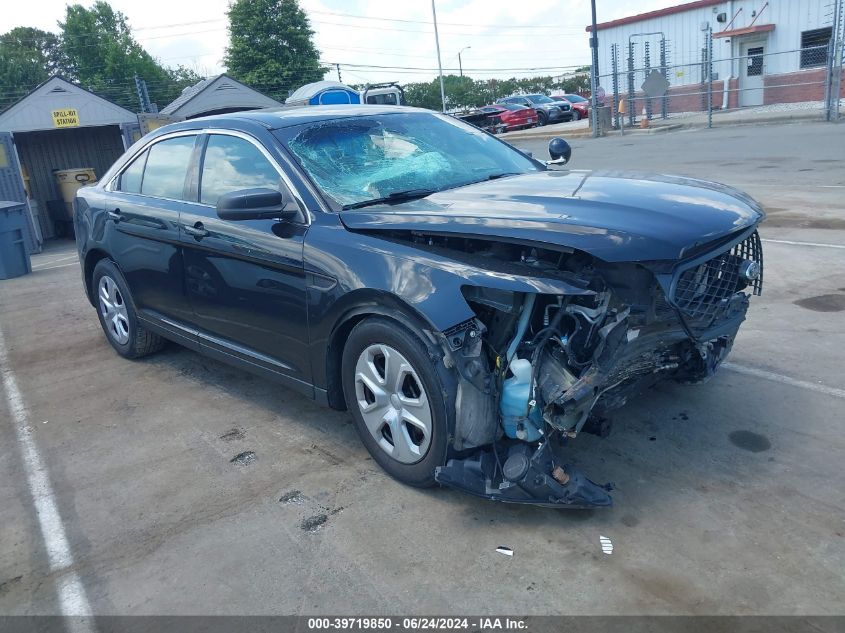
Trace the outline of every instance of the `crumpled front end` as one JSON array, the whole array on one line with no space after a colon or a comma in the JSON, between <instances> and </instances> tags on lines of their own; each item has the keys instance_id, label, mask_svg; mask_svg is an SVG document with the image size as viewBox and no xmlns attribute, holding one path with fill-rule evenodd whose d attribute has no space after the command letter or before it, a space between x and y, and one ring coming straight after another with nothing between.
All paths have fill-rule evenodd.
<instances>
[{"instance_id":1,"label":"crumpled front end","mask_svg":"<svg viewBox=\"0 0 845 633\"><path fill-rule=\"evenodd\" d=\"M438 470L435 478L442 484L494 500L562 507L600 507L610 505L609 486L598 485L560 460L558 448L585 431L604 433L603 416L659 381L671 379L691 384L708 379L728 354L747 311L750 297L762 292L762 251L755 227L723 239L688 251L681 262L605 263L583 253L510 245L473 253L481 257L510 257L510 264L521 269L531 269L548 278L557 277L582 290L578 295L549 295L498 291L468 286L462 292L477 316L439 335L446 362L454 365L459 375L456 427L453 442L457 454ZM455 248L456 242L439 246Z\"/></svg>"}]
</instances>

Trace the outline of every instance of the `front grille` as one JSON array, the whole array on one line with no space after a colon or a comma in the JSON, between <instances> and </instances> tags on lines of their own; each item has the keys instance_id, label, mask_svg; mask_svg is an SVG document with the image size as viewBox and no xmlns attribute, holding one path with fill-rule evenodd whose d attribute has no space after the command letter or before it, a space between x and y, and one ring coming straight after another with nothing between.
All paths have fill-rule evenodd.
<instances>
[{"instance_id":1,"label":"front grille","mask_svg":"<svg viewBox=\"0 0 845 633\"><path fill-rule=\"evenodd\" d=\"M754 295L760 295L762 290L762 250L759 236L756 231L748 237L735 245L731 249L681 273L676 284L673 297L675 305L690 319L711 321L724 309L725 301L740 291L750 287ZM758 263L760 267L760 275L749 283L741 277L741 267L746 260Z\"/></svg>"}]
</instances>

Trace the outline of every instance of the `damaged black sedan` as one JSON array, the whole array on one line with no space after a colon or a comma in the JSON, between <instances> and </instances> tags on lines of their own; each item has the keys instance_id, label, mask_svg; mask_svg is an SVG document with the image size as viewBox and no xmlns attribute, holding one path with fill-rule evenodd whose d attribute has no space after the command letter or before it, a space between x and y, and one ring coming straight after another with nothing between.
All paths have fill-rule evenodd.
<instances>
[{"instance_id":1,"label":"damaged black sedan","mask_svg":"<svg viewBox=\"0 0 845 633\"><path fill-rule=\"evenodd\" d=\"M76 201L75 226L85 289L111 345L124 357L136 358L160 349L166 339L278 381L336 409L350 411L365 446L380 465L400 481L417 486L441 484L494 500L562 507L610 506L609 492L563 462L557 444L575 438L628 399L659 381L701 382L711 376L729 352L753 295L762 292L762 253L757 228L764 215L756 201L724 185L678 177L564 170L570 151L560 140L552 142L553 161L543 163L458 120L419 109L344 105L237 113L164 126L135 144L94 187L81 188Z\"/></svg>"}]
</instances>

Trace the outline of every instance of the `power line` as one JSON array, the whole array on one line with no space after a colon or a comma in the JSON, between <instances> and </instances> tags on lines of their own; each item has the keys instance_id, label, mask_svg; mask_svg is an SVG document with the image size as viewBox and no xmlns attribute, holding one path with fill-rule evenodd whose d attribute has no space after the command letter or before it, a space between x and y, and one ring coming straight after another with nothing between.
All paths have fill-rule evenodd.
<instances>
[{"instance_id":1,"label":"power line","mask_svg":"<svg viewBox=\"0 0 845 633\"><path fill-rule=\"evenodd\" d=\"M561 27L549 25L519 25L507 24L508 25L489 24L453 23L438 21L438 26L453 26L477 28L488 28L511 29L517 28L528 29L551 29L559 31L566 31L584 33L583 28L579 27ZM393 18L365 16L357 14L352 14L326 11L312 10L308 10L308 14L326 15L361 19L416 24L421 24L433 26L433 22L426 20L417 20Z\"/></svg>"}]
</instances>

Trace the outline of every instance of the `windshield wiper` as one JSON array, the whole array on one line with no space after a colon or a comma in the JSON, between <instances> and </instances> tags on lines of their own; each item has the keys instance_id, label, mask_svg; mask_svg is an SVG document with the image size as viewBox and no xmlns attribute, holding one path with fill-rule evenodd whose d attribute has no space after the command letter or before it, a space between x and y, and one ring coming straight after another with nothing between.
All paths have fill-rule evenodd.
<instances>
[{"instance_id":1,"label":"windshield wiper","mask_svg":"<svg viewBox=\"0 0 845 633\"><path fill-rule=\"evenodd\" d=\"M502 173L498 173L492 174L486 177L487 181L498 179L504 177L511 176L520 175L520 173L514 172L504 172Z\"/></svg>"},{"instance_id":2,"label":"windshield wiper","mask_svg":"<svg viewBox=\"0 0 845 633\"><path fill-rule=\"evenodd\" d=\"M390 193L389 195L382 197L350 204L343 206L343 210L355 209L380 204L385 204L401 202L419 199L437 193L438 190L434 189L416 188Z\"/></svg>"}]
</instances>

